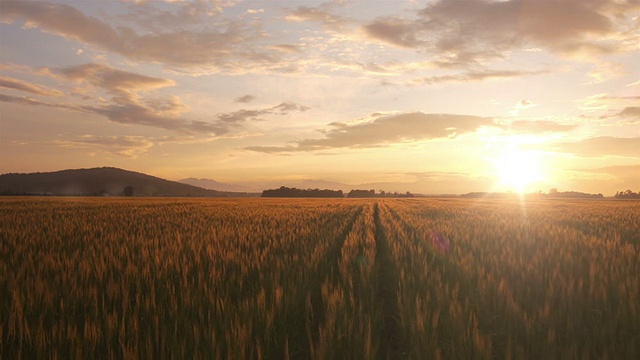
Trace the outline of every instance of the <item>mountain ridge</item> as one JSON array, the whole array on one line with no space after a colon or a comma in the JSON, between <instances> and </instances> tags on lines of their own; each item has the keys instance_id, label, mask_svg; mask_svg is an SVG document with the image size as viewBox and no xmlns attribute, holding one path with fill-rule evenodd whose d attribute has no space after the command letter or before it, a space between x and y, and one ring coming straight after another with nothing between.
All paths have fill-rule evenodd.
<instances>
[{"instance_id":1,"label":"mountain ridge","mask_svg":"<svg viewBox=\"0 0 640 360\"><path fill-rule=\"evenodd\" d=\"M218 197L247 196L247 194L235 193L213 190L164 179L155 176L133 171L112 167L97 167L94 168L68 169L50 172L20 173L9 173L0 175L0 194L5 195L74 195L78 196L105 195L117 196L125 193L124 188L133 187L133 196L201 197Z\"/></svg>"}]
</instances>

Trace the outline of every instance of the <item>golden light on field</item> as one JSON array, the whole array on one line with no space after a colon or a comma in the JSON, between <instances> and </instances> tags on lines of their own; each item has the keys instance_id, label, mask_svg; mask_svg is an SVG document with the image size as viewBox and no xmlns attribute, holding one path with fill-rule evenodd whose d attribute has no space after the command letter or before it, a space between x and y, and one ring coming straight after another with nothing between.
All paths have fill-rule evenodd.
<instances>
[{"instance_id":1,"label":"golden light on field","mask_svg":"<svg viewBox=\"0 0 640 360\"><path fill-rule=\"evenodd\" d=\"M513 199L276 199L237 199L0 197L0 304L0 359L62 358L309 359L471 359L578 359L639 359L640 307L640 203L635 201L527 200L526 216L519 216L523 203Z\"/></svg>"},{"instance_id":2,"label":"golden light on field","mask_svg":"<svg viewBox=\"0 0 640 360\"><path fill-rule=\"evenodd\" d=\"M522 193L533 190L529 187L545 179L541 167L541 162L539 153L529 151L521 150L514 146L508 146L502 152L498 158L492 159L495 173L498 180L496 187L518 192Z\"/></svg>"}]
</instances>

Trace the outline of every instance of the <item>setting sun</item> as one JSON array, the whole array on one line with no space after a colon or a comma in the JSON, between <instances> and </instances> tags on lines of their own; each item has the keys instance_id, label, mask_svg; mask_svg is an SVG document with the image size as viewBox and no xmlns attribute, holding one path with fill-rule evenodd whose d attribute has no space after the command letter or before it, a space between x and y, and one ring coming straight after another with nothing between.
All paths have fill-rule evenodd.
<instances>
[{"instance_id":1,"label":"setting sun","mask_svg":"<svg viewBox=\"0 0 640 360\"><path fill-rule=\"evenodd\" d=\"M530 191L529 186L544 179L540 167L539 155L531 151L523 151L513 147L506 148L499 158L493 160L497 177L499 182L496 186L506 188L511 191L515 191L522 193L526 191Z\"/></svg>"}]
</instances>

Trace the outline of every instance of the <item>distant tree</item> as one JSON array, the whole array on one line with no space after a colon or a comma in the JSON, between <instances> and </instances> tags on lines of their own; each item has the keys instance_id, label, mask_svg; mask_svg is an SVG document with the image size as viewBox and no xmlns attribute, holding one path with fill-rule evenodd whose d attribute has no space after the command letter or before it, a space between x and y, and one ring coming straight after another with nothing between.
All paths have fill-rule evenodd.
<instances>
[{"instance_id":1,"label":"distant tree","mask_svg":"<svg viewBox=\"0 0 640 360\"><path fill-rule=\"evenodd\" d=\"M327 189L322 190L318 189L305 189L289 188L282 186L278 189L263 190L262 197L308 197L331 198L342 198L345 196L341 190L336 191Z\"/></svg>"},{"instance_id":2,"label":"distant tree","mask_svg":"<svg viewBox=\"0 0 640 360\"><path fill-rule=\"evenodd\" d=\"M129 197L133 196L134 192L134 190L132 186L126 186L123 190L123 195L127 197Z\"/></svg>"},{"instance_id":3,"label":"distant tree","mask_svg":"<svg viewBox=\"0 0 640 360\"><path fill-rule=\"evenodd\" d=\"M549 190L549 194L557 194L558 192L557 188L553 188Z\"/></svg>"},{"instance_id":4,"label":"distant tree","mask_svg":"<svg viewBox=\"0 0 640 360\"><path fill-rule=\"evenodd\" d=\"M350 191L347 195L347 197L354 198L370 198L375 197L375 191L373 190L368 190L370 191L364 190L359 190L355 189Z\"/></svg>"},{"instance_id":5,"label":"distant tree","mask_svg":"<svg viewBox=\"0 0 640 360\"><path fill-rule=\"evenodd\" d=\"M635 193L631 190L629 189L625 191L616 192L615 198L620 199L640 199L640 192L636 193Z\"/></svg>"}]
</instances>

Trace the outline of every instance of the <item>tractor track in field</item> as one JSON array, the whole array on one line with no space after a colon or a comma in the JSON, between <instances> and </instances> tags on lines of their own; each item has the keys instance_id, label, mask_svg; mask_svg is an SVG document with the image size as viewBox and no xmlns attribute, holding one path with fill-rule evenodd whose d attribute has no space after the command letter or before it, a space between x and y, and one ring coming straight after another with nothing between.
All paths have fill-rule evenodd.
<instances>
[{"instance_id":1,"label":"tractor track in field","mask_svg":"<svg viewBox=\"0 0 640 360\"><path fill-rule=\"evenodd\" d=\"M381 307L382 317L382 325L379 344L380 344L378 356L381 359L395 359L402 358L402 350L406 348L405 343L400 328L400 316L397 298L399 281L396 267L391 255L391 251L386 234L380 220L380 211L381 203L377 202L374 209L375 237L376 247L377 279L378 283L377 296Z\"/></svg>"}]
</instances>

